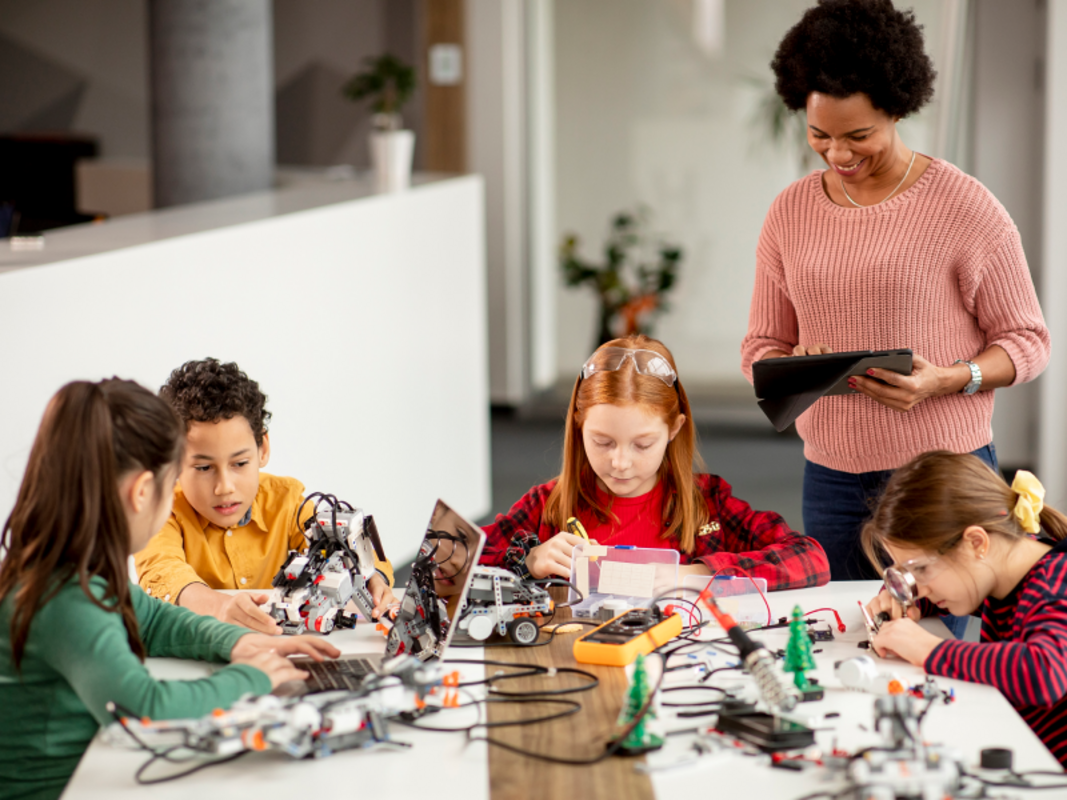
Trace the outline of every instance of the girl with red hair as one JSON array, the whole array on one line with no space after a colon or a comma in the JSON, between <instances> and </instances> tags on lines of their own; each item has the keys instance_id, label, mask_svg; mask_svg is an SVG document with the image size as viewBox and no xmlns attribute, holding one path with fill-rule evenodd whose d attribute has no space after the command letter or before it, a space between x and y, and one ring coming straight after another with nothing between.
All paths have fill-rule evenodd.
<instances>
[{"instance_id":1,"label":"girl with red hair","mask_svg":"<svg viewBox=\"0 0 1067 800\"><path fill-rule=\"evenodd\" d=\"M824 584L830 579L826 557L819 543L790 529L782 517L774 512L756 511L732 494L730 485L718 476L694 472L694 461L702 468L688 400L669 350L658 341L639 334L611 341L599 348L583 366L573 390L567 414L561 474L554 481L532 488L510 510L485 529L488 537L481 561L485 564L503 566L524 577L541 578L558 576L569 579L572 549L583 540L563 530L569 517L577 517L592 540L602 545L672 548L681 553L681 575L743 572L767 580L770 590L799 588Z\"/></svg>"}]
</instances>

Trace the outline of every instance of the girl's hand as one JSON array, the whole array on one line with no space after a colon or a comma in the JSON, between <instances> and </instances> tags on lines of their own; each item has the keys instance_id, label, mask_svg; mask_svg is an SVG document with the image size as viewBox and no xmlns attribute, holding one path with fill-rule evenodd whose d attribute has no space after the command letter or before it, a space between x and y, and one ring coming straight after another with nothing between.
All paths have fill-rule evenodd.
<instances>
[{"instance_id":1,"label":"girl's hand","mask_svg":"<svg viewBox=\"0 0 1067 800\"><path fill-rule=\"evenodd\" d=\"M372 611L372 617L377 620L382 618L389 606L396 604L399 602L393 593L391 588L381 574L376 573L368 582L368 586L374 602L374 607Z\"/></svg>"},{"instance_id":2,"label":"girl's hand","mask_svg":"<svg viewBox=\"0 0 1067 800\"><path fill-rule=\"evenodd\" d=\"M230 658L232 663L242 662L247 663L253 658L266 653L275 653L280 656L305 655L316 661L323 661L324 657L337 658L341 653L337 648L321 638L312 636L274 637L261 634L247 634L238 639L231 651Z\"/></svg>"},{"instance_id":3,"label":"girl's hand","mask_svg":"<svg viewBox=\"0 0 1067 800\"><path fill-rule=\"evenodd\" d=\"M926 399L959 391L970 381L970 372L966 365L955 365L951 367L937 367L918 354L913 354L913 372L908 376L889 370L874 368L868 370L869 377L851 377L848 384L856 390L895 411L907 412Z\"/></svg>"},{"instance_id":4,"label":"girl's hand","mask_svg":"<svg viewBox=\"0 0 1067 800\"><path fill-rule=\"evenodd\" d=\"M309 674L299 669L287 658L277 653L273 650L266 650L241 659L232 659L231 663L244 663L259 669L270 679L272 690L285 683L292 681L302 681L307 679Z\"/></svg>"},{"instance_id":5,"label":"girl's hand","mask_svg":"<svg viewBox=\"0 0 1067 800\"><path fill-rule=\"evenodd\" d=\"M567 532L560 532L549 540L531 549L526 557L526 566L531 575L538 579L545 578L555 575L570 581L571 574L570 567L572 552L575 546L585 544L585 540L578 536Z\"/></svg>"},{"instance_id":6,"label":"girl's hand","mask_svg":"<svg viewBox=\"0 0 1067 800\"><path fill-rule=\"evenodd\" d=\"M873 642L877 654L882 657L895 655L916 666L922 667L932 651L942 640L933 634L928 632L911 619L898 619L886 622L881 627Z\"/></svg>"},{"instance_id":7,"label":"girl's hand","mask_svg":"<svg viewBox=\"0 0 1067 800\"><path fill-rule=\"evenodd\" d=\"M887 612L892 620L901 619L904 615L904 610L900 603L893 599L888 591L882 591L867 604L867 609L873 618L877 619L878 613ZM921 612L917 606L913 605L908 608L907 617L912 620L917 621L921 618Z\"/></svg>"}]
</instances>

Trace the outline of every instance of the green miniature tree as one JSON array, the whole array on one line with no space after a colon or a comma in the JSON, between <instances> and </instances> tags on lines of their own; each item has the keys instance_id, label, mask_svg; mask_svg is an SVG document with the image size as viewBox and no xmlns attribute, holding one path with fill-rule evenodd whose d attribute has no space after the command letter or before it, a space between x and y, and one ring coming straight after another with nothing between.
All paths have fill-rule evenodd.
<instances>
[{"instance_id":1,"label":"green miniature tree","mask_svg":"<svg viewBox=\"0 0 1067 800\"><path fill-rule=\"evenodd\" d=\"M372 106L374 113L373 123L375 128L381 130L398 130L400 126L400 109L410 98L416 86L416 76L414 68L391 55L385 54L378 57L370 57L365 60L368 69L353 76L343 87L343 94L350 99L357 102L369 97L373 97Z\"/></svg>"},{"instance_id":2,"label":"green miniature tree","mask_svg":"<svg viewBox=\"0 0 1067 800\"><path fill-rule=\"evenodd\" d=\"M812 687L806 676L805 672L816 667L812 652L812 645L802 611L798 604L793 610L790 625L790 637L786 647L783 667L786 672L793 672L795 686L803 692Z\"/></svg>"},{"instance_id":3,"label":"green miniature tree","mask_svg":"<svg viewBox=\"0 0 1067 800\"><path fill-rule=\"evenodd\" d=\"M619 727L624 729L631 724L648 701L651 693L644 656L639 654L635 662L633 674L626 698L617 723ZM633 753L645 752L662 746L664 739L651 730L649 723L656 719L655 711L651 706L626 737L620 747L622 751Z\"/></svg>"}]
</instances>

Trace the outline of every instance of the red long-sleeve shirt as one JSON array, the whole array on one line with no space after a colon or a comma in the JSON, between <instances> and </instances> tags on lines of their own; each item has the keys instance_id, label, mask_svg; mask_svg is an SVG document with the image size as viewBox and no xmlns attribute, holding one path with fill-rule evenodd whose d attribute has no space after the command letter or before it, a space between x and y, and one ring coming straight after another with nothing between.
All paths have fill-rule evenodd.
<instances>
[{"instance_id":1,"label":"red long-sleeve shirt","mask_svg":"<svg viewBox=\"0 0 1067 800\"><path fill-rule=\"evenodd\" d=\"M751 576L766 579L770 590L794 589L826 584L829 580L829 566L823 549L815 540L793 531L778 513L766 511L755 511L744 501L733 496L730 485L719 476L704 474L694 477L706 500L710 518L709 523L696 535L693 554L682 553L678 537L655 539L656 546L679 550L682 564L703 563L713 572L720 569L741 568ZM525 558L530 549L556 535L559 531L542 518L545 504L555 481L531 488L506 515L498 515L494 523L485 528L487 539L481 559L482 564L504 567L525 574ZM603 527L590 508L579 506L575 515L589 531ZM621 539L599 536L600 544L620 543ZM655 516L660 532L666 529L661 513ZM660 493L654 490L649 494L660 498Z\"/></svg>"},{"instance_id":2,"label":"red long-sleeve shirt","mask_svg":"<svg viewBox=\"0 0 1067 800\"><path fill-rule=\"evenodd\" d=\"M924 664L927 673L988 684L1000 690L1062 765L1067 766L1067 541L1062 541L1042 557L1008 596L1001 600L989 596L982 607L981 643L946 640L934 648Z\"/></svg>"}]
</instances>

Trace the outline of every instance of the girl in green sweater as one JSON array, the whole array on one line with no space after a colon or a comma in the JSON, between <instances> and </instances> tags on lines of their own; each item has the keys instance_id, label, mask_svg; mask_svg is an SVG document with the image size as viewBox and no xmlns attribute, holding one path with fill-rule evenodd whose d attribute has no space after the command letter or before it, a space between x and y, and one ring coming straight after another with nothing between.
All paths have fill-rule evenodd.
<instances>
[{"instance_id":1,"label":"girl in green sweater","mask_svg":"<svg viewBox=\"0 0 1067 800\"><path fill-rule=\"evenodd\" d=\"M141 549L168 518L184 439L182 426L168 404L135 383L112 378L98 383L76 382L66 385L50 400L33 446L15 505L0 538L0 762L0 798L57 798L99 727L112 721L106 705L111 701L131 715L160 719L199 716L229 705L245 693L264 694L282 682L306 677L285 656L302 652L318 660L340 653L324 641L308 637L267 637L148 597L128 576L128 557ZM143 663L147 656L178 657L231 663L210 677L192 681L154 680Z\"/></svg>"}]
</instances>

